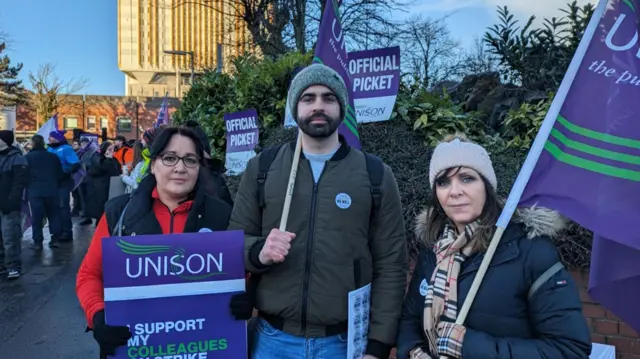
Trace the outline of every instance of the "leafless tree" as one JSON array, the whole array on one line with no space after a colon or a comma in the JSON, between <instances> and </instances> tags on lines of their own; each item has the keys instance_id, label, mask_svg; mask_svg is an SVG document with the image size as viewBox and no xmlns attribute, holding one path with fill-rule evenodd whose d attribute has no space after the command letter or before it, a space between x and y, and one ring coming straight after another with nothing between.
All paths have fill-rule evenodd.
<instances>
[{"instance_id":1,"label":"leafless tree","mask_svg":"<svg viewBox=\"0 0 640 359\"><path fill-rule=\"evenodd\" d=\"M59 107L65 105L69 100L71 95L75 94L82 90L87 84L87 80L83 78L77 79L70 79L66 81L60 80L55 73L55 65L48 63L40 66L35 73L30 72L28 76L32 87L32 92L30 96L29 102L36 112L37 127L42 121L47 119L55 113Z\"/></svg>"},{"instance_id":2,"label":"leafless tree","mask_svg":"<svg viewBox=\"0 0 640 359\"><path fill-rule=\"evenodd\" d=\"M394 15L405 12L411 0L343 0L340 6L341 22L347 38L347 44L350 51L357 50L378 48L389 46L393 43L396 31L401 23L394 20ZM327 0L311 0L309 7L306 34L307 44L313 44L316 40L321 19Z\"/></svg>"},{"instance_id":3,"label":"leafless tree","mask_svg":"<svg viewBox=\"0 0 640 359\"><path fill-rule=\"evenodd\" d=\"M223 30L223 46L236 46L236 40L224 35L234 31L239 22L250 32L252 44L258 46L264 56L271 57L284 53L288 50L283 37L285 28L290 22L289 2L298 1L304 2L301 0L188 0L178 0L171 7L175 9L186 5L193 4L207 8L212 9L224 17L225 28Z\"/></svg>"},{"instance_id":4,"label":"leafless tree","mask_svg":"<svg viewBox=\"0 0 640 359\"><path fill-rule=\"evenodd\" d=\"M250 41L258 47L264 56L272 58L292 50L304 53L313 49L318 33L318 29L324 8L327 0L222 0L224 5L222 10L217 0L179 0L172 7L178 7L187 4L197 4L223 13L230 29L235 28L237 21L241 22L247 29L251 35ZM393 31L399 24L393 21L393 12L404 12L408 0L343 0L340 6L342 24L347 36L349 49L376 48L383 44L388 44L393 37Z\"/></svg>"},{"instance_id":5,"label":"leafless tree","mask_svg":"<svg viewBox=\"0 0 640 359\"><path fill-rule=\"evenodd\" d=\"M410 17L399 30L396 37L401 45L402 55L402 60L406 70L412 72L415 80L421 82L424 87L428 87L434 83L458 77L461 73L464 65L464 54L459 43L453 39L445 23L445 18L437 19L428 18L421 15Z\"/></svg>"},{"instance_id":6,"label":"leafless tree","mask_svg":"<svg viewBox=\"0 0 640 359\"><path fill-rule=\"evenodd\" d=\"M463 72L461 75L481 73L486 72L497 71L498 67L498 63L497 61L487 48L483 40L475 36L473 47L464 54L464 63Z\"/></svg>"}]
</instances>

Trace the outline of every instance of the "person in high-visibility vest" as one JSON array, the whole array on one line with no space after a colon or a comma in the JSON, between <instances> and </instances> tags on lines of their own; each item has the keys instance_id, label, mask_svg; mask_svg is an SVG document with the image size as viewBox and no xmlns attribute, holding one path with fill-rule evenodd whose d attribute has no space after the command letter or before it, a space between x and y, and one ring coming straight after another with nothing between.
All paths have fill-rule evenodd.
<instances>
[{"instance_id":1,"label":"person in high-visibility vest","mask_svg":"<svg viewBox=\"0 0 640 359\"><path fill-rule=\"evenodd\" d=\"M114 158L119 162L122 167L126 166L128 172L131 172L132 168L133 158L134 153L133 149L128 146L127 141L125 137L121 135L118 135L115 140L114 143L116 147L116 150L114 154Z\"/></svg>"}]
</instances>

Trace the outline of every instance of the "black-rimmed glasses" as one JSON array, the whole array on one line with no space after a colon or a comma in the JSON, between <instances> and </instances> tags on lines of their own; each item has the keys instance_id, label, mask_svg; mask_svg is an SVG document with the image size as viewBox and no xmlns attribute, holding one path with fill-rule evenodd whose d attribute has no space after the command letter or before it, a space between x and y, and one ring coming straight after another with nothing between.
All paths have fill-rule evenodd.
<instances>
[{"instance_id":1,"label":"black-rimmed glasses","mask_svg":"<svg viewBox=\"0 0 640 359\"><path fill-rule=\"evenodd\" d=\"M187 155L183 157L175 155L176 154L167 153L160 155L161 160L164 165L172 167L176 165L181 159L184 164L187 168L194 168L198 166L200 162L199 158L195 155Z\"/></svg>"}]
</instances>

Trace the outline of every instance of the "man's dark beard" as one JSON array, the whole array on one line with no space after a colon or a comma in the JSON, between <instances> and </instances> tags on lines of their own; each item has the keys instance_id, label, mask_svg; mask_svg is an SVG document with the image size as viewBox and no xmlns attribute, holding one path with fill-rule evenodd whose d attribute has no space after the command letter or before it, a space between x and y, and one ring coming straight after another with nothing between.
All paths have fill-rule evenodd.
<instances>
[{"instance_id":1,"label":"man's dark beard","mask_svg":"<svg viewBox=\"0 0 640 359\"><path fill-rule=\"evenodd\" d=\"M326 138L332 135L338 128L341 123L341 120L332 118L327 115L323 113L315 113L297 122L303 133L313 138ZM327 123L319 124L315 124L311 122L317 119L324 119Z\"/></svg>"}]
</instances>

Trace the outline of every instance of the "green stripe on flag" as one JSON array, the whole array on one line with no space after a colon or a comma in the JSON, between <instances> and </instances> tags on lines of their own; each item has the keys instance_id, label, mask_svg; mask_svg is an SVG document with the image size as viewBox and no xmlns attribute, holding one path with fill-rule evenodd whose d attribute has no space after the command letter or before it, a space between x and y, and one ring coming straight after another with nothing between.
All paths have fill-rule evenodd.
<instances>
[{"instance_id":1,"label":"green stripe on flag","mask_svg":"<svg viewBox=\"0 0 640 359\"><path fill-rule=\"evenodd\" d=\"M339 8L337 0L332 0L333 8L335 16L340 23L341 23L341 16L339 10ZM326 7L326 4L325 5Z\"/></svg>"},{"instance_id":2,"label":"green stripe on flag","mask_svg":"<svg viewBox=\"0 0 640 359\"><path fill-rule=\"evenodd\" d=\"M347 113L346 115L345 113L345 123L352 133L359 139L359 134L357 128L357 121Z\"/></svg>"},{"instance_id":3,"label":"green stripe on flag","mask_svg":"<svg viewBox=\"0 0 640 359\"><path fill-rule=\"evenodd\" d=\"M544 147L553 157L560 161L576 167L613 177L625 179L633 181L640 182L640 172L616 167L595 162L590 160L585 159L563 152L558 146L548 140Z\"/></svg>"},{"instance_id":4,"label":"green stripe on flag","mask_svg":"<svg viewBox=\"0 0 640 359\"><path fill-rule=\"evenodd\" d=\"M630 7L633 12L635 12L635 8L632 1L630 0L623 0L624 3Z\"/></svg>"},{"instance_id":5,"label":"green stripe on flag","mask_svg":"<svg viewBox=\"0 0 640 359\"><path fill-rule=\"evenodd\" d=\"M556 129L552 129L551 135L564 145L575 150L579 151L600 157L621 162L637 165L640 165L640 157L616 152L599 148L576 141L570 139Z\"/></svg>"},{"instance_id":6,"label":"green stripe on flag","mask_svg":"<svg viewBox=\"0 0 640 359\"><path fill-rule=\"evenodd\" d=\"M356 113L354 109L349 105L347 105L347 112L354 118L356 118Z\"/></svg>"},{"instance_id":7,"label":"green stripe on flag","mask_svg":"<svg viewBox=\"0 0 640 359\"><path fill-rule=\"evenodd\" d=\"M346 121L344 122L347 127L355 136L359 138L357 128L356 128L348 121Z\"/></svg>"},{"instance_id":8,"label":"green stripe on flag","mask_svg":"<svg viewBox=\"0 0 640 359\"><path fill-rule=\"evenodd\" d=\"M558 116L557 120L561 124L566 127L570 131L580 135L601 141L621 146L633 148L640 149L640 141L617 136L603 133L588 129L577 125L572 123L562 116Z\"/></svg>"},{"instance_id":9,"label":"green stripe on flag","mask_svg":"<svg viewBox=\"0 0 640 359\"><path fill-rule=\"evenodd\" d=\"M315 63L324 64L324 62L319 57L315 56L313 59L314 64Z\"/></svg>"},{"instance_id":10,"label":"green stripe on flag","mask_svg":"<svg viewBox=\"0 0 640 359\"><path fill-rule=\"evenodd\" d=\"M357 123L357 121L355 121L354 117L347 112L345 115L345 121L349 122L351 125L355 126Z\"/></svg>"}]
</instances>

